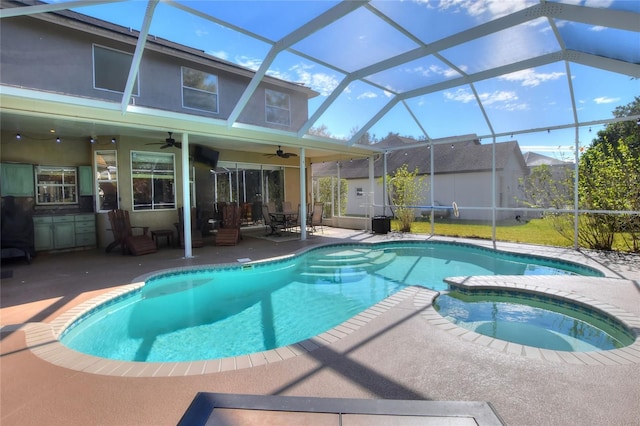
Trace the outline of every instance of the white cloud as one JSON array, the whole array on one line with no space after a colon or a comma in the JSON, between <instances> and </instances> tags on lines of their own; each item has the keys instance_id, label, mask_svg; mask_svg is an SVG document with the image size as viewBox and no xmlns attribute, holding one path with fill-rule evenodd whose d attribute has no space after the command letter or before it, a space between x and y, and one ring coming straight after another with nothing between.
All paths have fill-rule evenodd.
<instances>
[{"instance_id":1,"label":"white cloud","mask_svg":"<svg viewBox=\"0 0 640 426\"><path fill-rule=\"evenodd\" d=\"M450 100L466 103L472 102L476 100L475 96L467 90L463 89L458 89L454 92L450 92L448 91L444 93L445 99Z\"/></svg>"},{"instance_id":2,"label":"white cloud","mask_svg":"<svg viewBox=\"0 0 640 426\"><path fill-rule=\"evenodd\" d=\"M513 111L529 110L528 104L520 102L518 102L518 97L516 93L512 91L496 91L492 92L479 93L478 97L484 106L502 110ZM475 102L476 100L475 96L469 90L463 89L459 89L454 92L450 92L448 91L444 93L445 99L464 103Z\"/></svg>"},{"instance_id":3,"label":"white cloud","mask_svg":"<svg viewBox=\"0 0 640 426\"><path fill-rule=\"evenodd\" d=\"M509 81L518 82L523 86L528 87L535 87L548 81L553 81L565 76L565 73L560 72L544 73L538 73L533 69L527 69L505 75L500 77L500 79Z\"/></svg>"},{"instance_id":4,"label":"white cloud","mask_svg":"<svg viewBox=\"0 0 640 426\"><path fill-rule=\"evenodd\" d=\"M262 62L262 60L257 58L253 58L245 56L237 56L234 62L239 65L248 68L252 70L257 70L260 66Z\"/></svg>"},{"instance_id":5,"label":"white cloud","mask_svg":"<svg viewBox=\"0 0 640 426\"><path fill-rule=\"evenodd\" d=\"M459 77L460 75L457 71L449 67L443 67L434 64L427 67L422 66L418 66L411 68L406 68L405 70L407 73L416 74L426 77L434 75L438 75L443 76L447 78ZM461 70L464 71L468 68L465 66L460 66Z\"/></svg>"},{"instance_id":6,"label":"white cloud","mask_svg":"<svg viewBox=\"0 0 640 426\"><path fill-rule=\"evenodd\" d=\"M198 29L194 31L197 37L201 37L206 36L210 33L209 32L205 30Z\"/></svg>"},{"instance_id":7,"label":"white cloud","mask_svg":"<svg viewBox=\"0 0 640 426\"><path fill-rule=\"evenodd\" d=\"M225 60L228 60L229 56L227 52L223 51L210 51L206 54Z\"/></svg>"},{"instance_id":8,"label":"white cloud","mask_svg":"<svg viewBox=\"0 0 640 426\"><path fill-rule=\"evenodd\" d=\"M594 102L598 104L607 104L616 102L620 101L620 98L600 97L594 99Z\"/></svg>"},{"instance_id":9,"label":"white cloud","mask_svg":"<svg viewBox=\"0 0 640 426\"><path fill-rule=\"evenodd\" d=\"M600 32L606 30L607 28L603 26L593 26L588 29L591 31L596 32Z\"/></svg>"},{"instance_id":10,"label":"white cloud","mask_svg":"<svg viewBox=\"0 0 640 426\"><path fill-rule=\"evenodd\" d=\"M268 70L267 74L272 77L296 83L300 83L320 93L321 96L328 96L338 86L340 82L336 76L321 72L312 72L315 66L311 64L301 62L291 66L288 70L284 71L272 68ZM239 56L235 58L235 62L239 65L256 71L262 64L262 59L243 56Z\"/></svg>"},{"instance_id":11,"label":"white cloud","mask_svg":"<svg viewBox=\"0 0 640 426\"><path fill-rule=\"evenodd\" d=\"M501 17L523 9L537 3L538 2L534 0L451 0L440 0L439 9L451 9L455 12L464 11L471 16L479 16L485 14L489 14L491 18Z\"/></svg>"},{"instance_id":12,"label":"white cloud","mask_svg":"<svg viewBox=\"0 0 640 426\"><path fill-rule=\"evenodd\" d=\"M365 92L361 93L363 94L358 95L356 99L360 100L363 99L370 99L377 98L377 94L373 92L369 91Z\"/></svg>"},{"instance_id":13,"label":"white cloud","mask_svg":"<svg viewBox=\"0 0 640 426\"><path fill-rule=\"evenodd\" d=\"M302 83L318 92L323 96L327 96L338 86L339 82L335 76L320 72L321 73L316 73L312 72L314 66L309 64L300 63L291 67L290 71L294 72L297 77L295 80Z\"/></svg>"}]
</instances>

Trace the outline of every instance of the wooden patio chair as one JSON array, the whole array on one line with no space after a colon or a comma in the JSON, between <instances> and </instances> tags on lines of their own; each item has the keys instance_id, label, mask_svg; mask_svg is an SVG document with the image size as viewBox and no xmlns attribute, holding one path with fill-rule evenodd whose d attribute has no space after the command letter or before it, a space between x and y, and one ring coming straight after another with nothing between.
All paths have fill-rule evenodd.
<instances>
[{"instance_id":1,"label":"wooden patio chair","mask_svg":"<svg viewBox=\"0 0 640 426\"><path fill-rule=\"evenodd\" d=\"M240 211L238 205L234 203L223 205L223 218L222 227L218 229L215 241L215 245L222 245L226 246L231 245L236 245L242 238L240 233L241 219Z\"/></svg>"},{"instance_id":2,"label":"wooden patio chair","mask_svg":"<svg viewBox=\"0 0 640 426\"><path fill-rule=\"evenodd\" d=\"M148 233L150 227L131 226L128 211L120 209L108 211L108 216L114 237L114 241L107 246L106 253L119 245L121 247L123 255L129 253L137 256L157 252L157 245ZM142 235L133 235L133 229L142 229Z\"/></svg>"}]
</instances>

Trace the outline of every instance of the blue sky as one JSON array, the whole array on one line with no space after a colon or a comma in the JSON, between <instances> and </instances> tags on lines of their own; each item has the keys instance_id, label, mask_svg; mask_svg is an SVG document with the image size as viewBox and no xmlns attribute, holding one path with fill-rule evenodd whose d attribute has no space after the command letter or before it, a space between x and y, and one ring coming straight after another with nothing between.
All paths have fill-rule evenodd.
<instances>
[{"instance_id":1,"label":"blue sky","mask_svg":"<svg viewBox=\"0 0 640 426\"><path fill-rule=\"evenodd\" d=\"M570 86L573 91L579 122L609 118L614 107L627 104L640 94L640 80L572 63L558 62L477 82L413 97L397 105L368 131L379 138L390 132L417 137L423 135L416 118L431 138L473 133L486 136L492 132L478 104L480 100L494 132L515 132L568 124L574 122ZM369 10L361 8L293 46L302 56L286 51L279 54L269 69L269 75L308 85L320 94L310 101L310 116L346 76L322 62L350 72L413 49L424 43L431 43L537 3L529 0L422 0L371 1L372 6L409 30L415 39L393 28ZM459 77L461 72L470 74L561 50L553 29L546 18L542 18L406 63L369 77L372 84L357 81L350 84L313 127L325 125L333 136L346 139L353 130L361 128L392 99L393 92L403 93L427 84L446 82ZM271 44L160 2L156 9L149 33L202 50L209 54L251 69L257 69L269 51ZM181 1L185 6L211 14L269 40L277 40L337 3L333 1ZM557 30L570 49L586 49L597 56L609 49L618 49L616 54L634 62L640 55L640 34L556 20ZM569 156L575 141L575 130L569 129L515 135L524 152L530 150L553 156ZM76 11L137 29L141 27L147 2L131 1L81 8ZM640 11L640 1L568 1L573 4ZM586 146L602 127L580 129L580 143ZM618 40L618 44L605 43L612 39Z\"/></svg>"}]
</instances>

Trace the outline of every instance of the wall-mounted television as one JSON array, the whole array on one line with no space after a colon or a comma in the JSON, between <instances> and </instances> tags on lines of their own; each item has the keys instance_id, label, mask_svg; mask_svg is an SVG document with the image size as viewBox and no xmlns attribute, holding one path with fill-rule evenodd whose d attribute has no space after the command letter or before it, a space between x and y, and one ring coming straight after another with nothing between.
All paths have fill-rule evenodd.
<instances>
[{"instance_id":1,"label":"wall-mounted television","mask_svg":"<svg viewBox=\"0 0 640 426\"><path fill-rule=\"evenodd\" d=\"M209 166L210 168L215 169L217 166L219 156L219 152L196 144L194 154L194 161L198 162L203 163Z\"/></svg>"}]
</instances>

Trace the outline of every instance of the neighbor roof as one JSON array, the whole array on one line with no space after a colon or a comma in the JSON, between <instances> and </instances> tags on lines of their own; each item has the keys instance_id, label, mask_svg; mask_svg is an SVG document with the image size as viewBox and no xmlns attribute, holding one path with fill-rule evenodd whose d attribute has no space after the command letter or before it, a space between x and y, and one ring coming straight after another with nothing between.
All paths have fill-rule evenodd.
<instances>
[{"instance_id":1,"label":"neighbor roof","mask_svg":"<svg viewBox=\"0 0 640 426\"><path fill-rule=\"evenodd\" d=\"M485 172L492 170L493 144L482 144L475 138L450 144L439 143L432 145L415 146L406 149L400 148L387 152L387 174L392 174L399 168L406 164L409 171L418 170L418 174L431 174L431 149L434 153L434 174ZM496 160L495 165L497 171L505 168L510 160L515 159L522 169L527 168L517 141L495 143ZM340 178L349 179L364 179L369 177L369 164L368 159L354 159L341 162ZM313 173L314 177L327 176L336 176L337 162L326 162L324 163L313 164ZM384 163L381 155L374 161L374 177L380 177L384 174ZM406 137L402 142L399 138L392 137L381 142L388 146L397 146L398 142L406 144L410 144Z\"/></svg>"}]
</instances>

